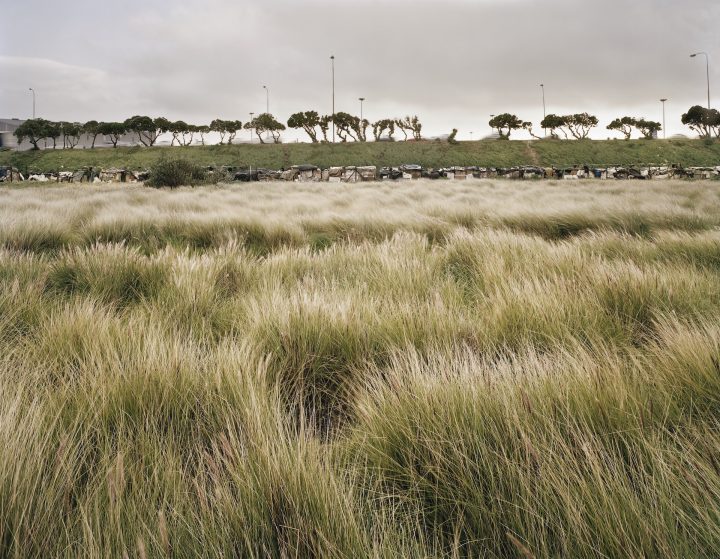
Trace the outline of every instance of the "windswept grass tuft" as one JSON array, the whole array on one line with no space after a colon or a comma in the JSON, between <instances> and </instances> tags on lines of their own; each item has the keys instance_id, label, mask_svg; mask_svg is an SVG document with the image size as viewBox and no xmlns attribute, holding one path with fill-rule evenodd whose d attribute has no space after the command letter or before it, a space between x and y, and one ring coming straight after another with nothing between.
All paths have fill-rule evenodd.
<instances>
[{"instance_id":1,"label":"windswept grass tuft","mask_svg":"<svg viewBox=\"0 0 720 559\"><path fill-rule=\"evenodd\" d=\"M78 294L94 296L103 301L124 306L152 296L159 292L165 279L164 269L157 261L141 255L137 249L127 249L120 243L119 245L96 245L87 249L77 248L60 253L51 266L46 279L46 290L60 294L71 295Z\"/></svg>"}]
</instances>

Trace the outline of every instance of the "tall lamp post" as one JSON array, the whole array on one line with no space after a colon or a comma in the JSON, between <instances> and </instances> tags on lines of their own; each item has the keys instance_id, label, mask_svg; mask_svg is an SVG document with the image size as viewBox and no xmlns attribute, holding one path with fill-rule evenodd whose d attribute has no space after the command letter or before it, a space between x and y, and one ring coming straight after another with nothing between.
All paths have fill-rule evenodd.
<instances>
[{"instance_id":1,"label":"tall lamp post","mask_svg":"<svg viewBox=\"0 0 720 559\"><path fill-rule=\"evenodd\" d=\"M263 87L266 91L266 113L270 115L269 106L269 88L265 85L263 85ZM270 139L269 138L269 132L270 131L266 132L266 140Z\"/></svg>"},{"instance_id":2,"label":"tall lamp post","mask_svg":"<svg viewBox=\"0 0 720 559\"><path fill-rule=\"evenodd\" d=\"M662 123L663 135L663 139L666 139L666 135L665 114L665 104L668 99L667 98L663 98L659 100L662 104Z\"/></svg>"},{"instance_id":3,"label":"tall lamp post","mask_svg":"<svg viewBox=\"0 0 720 559\"><path fill-rule=\"evenodd\" d=\"M544 84L541 83L540 86L542 91L543 107L543 120L545 120L546 116L546 110L545 95ZM544 128L544 135L547 136L547 130L548 129Z\"/></svg>"},{"instance_id":4,"label":"tall lamp post","mask_svg":"<svg viewBox=\"0 0 720 559\"><path fill-rule=\"evenodd\" d=\"M249 131L250 129L250 143L254 142L253 141L253 130L252 125L253 117L255 113L254 112L250 112L250 119L251 125Z\"/></svg>"},{"instance_id":5,"label":"tall lamp post","mask_svg":"<svg viewBox=\"0 0 720 559\"><path fill-rule=\"evenodd\" d=\"M363 117L363 103L365 99L364 97L360 97L359 99L360 103L360 119L362 123Z\"/></svg>"},{"instance_id":6,"label":"tall lamp post","mask_svg":"<svg viewBox=\"0 0 720 559\"><path fill-rule=\"evenodd\" d=\"M707 52L699 52L690 55L691 59L699 55L704 55L706 59L706 65L707 87L707 97L708 109L712 108L711 107L710 98L710 89L709 66L709 58Z\"/></svg>"},{"instance_id":7,"label":"tall lamp post","mask_svg":"<svg viewBox=\"0 0 720 559\"><path fill-rule=\"evenodd\" d=\"M33 100L33 109L32 111L33 119L35 119L36 113L36 93L35 91L31 86L28 90L32 92Z\"/></svg>"},{"instance_id":8,"label":"tall lamp post","mask_svg":"<svg viewBox=\"0 0 720 559\"><path fill-rule=\"evenodd\" d=\"M333 54L330 57L331 61L332 83L332 115L333 121L332 138L333 144L335 141L335 79L334 62L335 58Z\"/></svg>"}]
</instances>

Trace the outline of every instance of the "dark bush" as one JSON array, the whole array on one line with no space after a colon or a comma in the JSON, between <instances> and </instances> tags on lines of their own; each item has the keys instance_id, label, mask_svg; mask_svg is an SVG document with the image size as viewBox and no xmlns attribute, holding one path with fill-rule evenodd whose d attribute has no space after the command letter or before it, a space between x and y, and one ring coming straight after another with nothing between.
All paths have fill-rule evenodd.
<instances>
[{"instance_id":1,"label":"dark bush","mask_svg":"<svg viewBox=\"0 0 720 559\"><path fill-rule=\"evenodd\" d=\"M146 185L157 188L162 187L168 187L173 188L181 186L193 186L213 182L205 169L186 160L179 159L177 160L161 161L157 163L151 168L149 180L145 182Z\"/></svg>"}]
</instances>

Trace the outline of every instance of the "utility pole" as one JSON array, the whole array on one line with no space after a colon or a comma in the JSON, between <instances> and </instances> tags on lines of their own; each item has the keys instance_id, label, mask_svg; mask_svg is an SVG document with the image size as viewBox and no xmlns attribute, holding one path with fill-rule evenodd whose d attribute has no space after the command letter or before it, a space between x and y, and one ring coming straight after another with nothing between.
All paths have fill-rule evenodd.
<instances>
[{"instance_id":1,"label":"utility pole","mask_svg":"<svg viewBox=\"0 0 720 559\"><path fill-rule=\"evenodd\" d=\"M266 113L270 115L269 106L269 90L267 86L263 84L263 87L266 91ZM270 131L266 132L266 140L269 140L269 132Z\"/></svg>"},{"instance_id":2,"label":"utility pole","mask_svg":"<svg viewBox=\"0 0 720 559\"><path fill-rule=\"evenodd\" d=\"M699 55L704 55L706 59L706 66L707 88L707 99L708 109L712 108L711 107L710 96L710 89L709 66L709 58L707 52L699 52L690 55L691 59Z\"/></svg>"},{"instance_id":3,"label":"utility pole","mask_svg":"<svg viewBox=\"0 0 720 559\"><path fill-rule=\"evenodd\" d=\"M36 117L36 94L35 90L31 87L30 86L29 91L32 91L33 99L33 103L32 118L35 119Z\"/></svg>"},{"instance_id":4,"label":"utility pole","mask_svg":"<svg viewBox=\"0 0 720 559\"><path fill-rule=\"evenodd\" d=\"M665 98L660 99L660 100L662 104L662 119L663 139L666 139L666 135L665 116L665 102L669 99Z\"/></svg>"},{"instance_id":5,"label":"utility pole","mask_svg":"<svg viewBox=\"0 0 720 559\"><path fill-rule=\"evenodd\" d=\"M362 122L363 118L363 103L365 99L364 97L360 97L359 99L360 103L360 119Z\"/></svg>"},{"instance_id":6,"label":"utility pole","mask_svg":"<svg viewBox=\"0 0 720 559\"><path fill-rule=\"evenodd\" d=\"M333 143L335 143L335 77L334 62L335 58L334 55L329 56L331 60L332 76L332 117L333 121L332 138Z\"/></svg>"},{"instance_id":7,"label":"utility pole","mask_svg":"<svg viewBox=\"0 0 720 559\"><path fill-rule=\"evenodd\" d=\"M250 120L251 124L250 129L250 143L254 142L253 141L253 129L252 125L253 117L255 113L254 112L250 112Z\"/></svg>"},{"instance_id":8,"label":"utility pole","mask_svg":"<svg viewBox=\"0 0 720 559\"><path fill-rule=\"evenodd\" d=\"M543 108L543 120L545 120L546 116L546 110L545 95L544 84L541 83L540 86L542 90ZM547 135L547 130L548 129L544 128L544 132L545 138Z\"/></svg>"}]
</instances>

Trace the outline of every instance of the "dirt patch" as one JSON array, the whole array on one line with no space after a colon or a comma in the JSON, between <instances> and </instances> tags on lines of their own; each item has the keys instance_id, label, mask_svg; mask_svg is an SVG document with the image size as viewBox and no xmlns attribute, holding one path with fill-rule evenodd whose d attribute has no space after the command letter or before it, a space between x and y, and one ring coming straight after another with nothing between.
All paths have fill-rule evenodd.
<instances>
[{"instance_id":1,"label":"dirt patch","mask_svg":"<svg viewBox=\"0 0 720 559\"><path fill-rule=\"evenodd\" d=\"M540 160L539 156L533 147L531 142L526 142L525 147L525 152L531 164L535 166L540 166Z\"/></svg>"}]
</instances>

